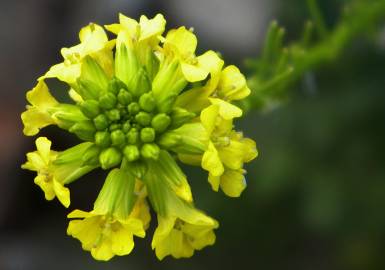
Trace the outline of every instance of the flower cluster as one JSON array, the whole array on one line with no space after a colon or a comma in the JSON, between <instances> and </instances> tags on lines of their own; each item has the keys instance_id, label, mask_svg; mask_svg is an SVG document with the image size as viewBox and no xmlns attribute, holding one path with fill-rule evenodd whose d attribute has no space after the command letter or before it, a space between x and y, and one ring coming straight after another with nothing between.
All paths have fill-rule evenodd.
<instances>
[{"instance_id":1,"label":"flower cluster","mask_svg":"<svg viewBox=\"0 0 385 270\"><path fill-rule=\"evenodd\" d=\"M235 66L226 66L218 54L213 51L208 51L201 55L196 55L197 39L191 30L181 27L164 33L166 21L160 13L152 19L142 16L138 22L121 14L118 23L102 27L93 23L80 30L80 44L61 50L64 61L51 67L46 74L39 78L36 86L27 93L28 107L21 115L25 135L34 136L43 128L49 125L55 125L75 135L83 142L64 151L58 152L51 149L51 141L43 136L36 139L36 151L27 154L27 161L22 168L38 172L34 182L44 191L46 200L52 200L56 197L67 208L70 204L70 192L66 186L92 170L99 168L110 171L92 209L88 212L74 209L68 216L70 220L67 233L81 241L83 249L89 251L96 260L110 260L113 256L130 254L134 246L134 236L143 238L151 220L149 202L156 213L158 223L151 245L160 260L169 254L176 258L193 256L194 251L215 243L214 229L218 228L218 222L194 207L193 197L186 177L178 165L177 161L200 166L208 172L208 181L214 191L222 190L227 196L238 197L246 186L244 164L258 156L255 143L233 129L233 121L242 115L242 110L231 102L246 98L250 93L245 78ZM70 104L59 103L52 95L46 83L50 79L57 79L68 85L68 94L74 101ZM109 40L105 29L117 37Z\"/></svg>"}]
</instances>

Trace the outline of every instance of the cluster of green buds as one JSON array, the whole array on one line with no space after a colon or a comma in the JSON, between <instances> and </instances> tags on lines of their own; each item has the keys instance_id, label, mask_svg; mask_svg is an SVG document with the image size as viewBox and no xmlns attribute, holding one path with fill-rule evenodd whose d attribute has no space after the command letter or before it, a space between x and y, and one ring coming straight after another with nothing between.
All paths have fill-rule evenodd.
<instances>
[{"instance_id":1,"label":"cluster of green buds","mask_svg":"<svg viewBox=\"0 0 385 270\"><path fill-rule=\"evenodd\" d=\"M51 67L48 72L38 79L37 85L27 93L27 110L21 114L25 135L34 136L43 128L49 125L55 125L75 135L83 142L66 150L58 152L51 149L52 143L47 137L36 138L36 151L27 153L27 161L22 168L38 172L34 182L44 191L46 200L57 198L67 208L70 204L70 193L67 185L93 170L98 168L110 171L91 211L74 210L68 216L70 220L67 233L81 241L83 249L89 251L96 260L108 260L117 255L128 255L134 247L134 236L143 238L151 220L149 202L157 215L158 225L153 237L152 246L159 260L170 254L176 258L193 256L194 251L215 243L214 229L218 228L218 222L201 211L195 208L192 193L186 177L177 162L200 166L208 172L208 181L214 191L222 190L227 196L238 197L246 186L244 164L258 156L255 143L233 129L233 120L242 115L242 110L231 102L241 100L250 94L245 78L235 66L224 66L224 62L216 52L209 51L197 57L195 53L197 42L195 35L184 27L173 29L163 36L166 22L160 13L152 19L142 16L139 22L120 14L120 23L104 26L107 30L116 35L116 39L109 39L103 27L92 23L80 30L80 44L61 50L64 61ZM50 79L57 79L69 85L68 93L74 102L70 104L59 103L52 95L46 83Z\"/></svg>"}]
</instances>

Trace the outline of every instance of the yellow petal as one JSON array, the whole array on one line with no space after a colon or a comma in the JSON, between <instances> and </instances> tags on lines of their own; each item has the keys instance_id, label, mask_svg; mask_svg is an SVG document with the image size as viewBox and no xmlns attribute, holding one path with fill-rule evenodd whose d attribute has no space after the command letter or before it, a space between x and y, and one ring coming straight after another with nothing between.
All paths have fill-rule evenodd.
<instances>
[{"instance_id":1,"label":"yellow petal","mask_svg":"<svg viewBox=\"0 0 385 270\"><path fill-rule=\"evenodd\" d=\"M202 161L202 168L208 171L214 176L219 176L223 174L224 170L224 168L220 158L217 150L212 142L210 142L207 151L203 154Z\"/></svg>"},{"instance_id":2,"label":"yellow petal","mask_svg":"<svg viewBox=\"0 0 385 270\"><path fill-rule=\"evenodd\" d=\"M215 105L218 105L219 107L219 115L225 119L226 120L230 120L234 118L241 117L242 115L242 110L236 106L221 99L217 98L209 98L210 102Z\"/></svg>"},{"instance_id":3,"label":"yellow petal","mask_svg":"<svg viewBox=\"0 0 385 270\"><path fill-rule=\"evenodd\" d=\"M191 31L187 30L184 26L180 27L180 28L169 31L165 39L165 46L167 49L167 46L171 45L171 49L174 48L178 51L176 52L183 56L181 57L194 55L197 45L197 38Z\"/></svg>"},{"instance_id":4,"label":"yellow petal","mask_svg":"<svg viewBox=\"0 0 385 270\"><path fill-rule=\"evenodd\" d=\"M146 16L142 15L139 22L141 29L140 41L141 41L154 37L156 37L164 32L166 23L166 21L163 16L164 15L158 14L152 19L148 19Z\"/></svg>"},{"instance_id":5,"label":"yellow petal","mask_svg":"<svg viewBox=\"0 0 385 270\"><path fill-rule=\"evenodd\" d=\"M70 194L69 189L63 186L63 184L54 179L53 180L53 188L56 195L58 199L62 204L64 206L67 208L69 207L70 203Z\"/></svg>"},{"instance_id":6,"label":"yellow petal","mask_svg":"<svg viewBox=\"0 0 385 270\"><path fill-rule=\"evenodd\" d=\"M222 71L220 80L218 86L218 92L219 96L224 97L229 100L237 100L242 99L246 97L250 94L250 90L247 86L245 77L239 70L236 66L231 65L227 67Z\"/></svg>"},{"instance_id":7,"label":"yellow petal","mask_svg":"<svg viewBox=\"0 0 385 270\"><path fill-rule=\"evenodd\" d=\"M213 190L217 192L219 189L220 184L220 180L221 176L219 175L220 176L215 176L210 173L209 172L208 181L210 184Z\"/></svg>"},{"instance_id":8,"label":"yellow petal","mask_svg":"<svg viewBox=\"0 0 385 270\"><path fill-rule=\"evenodd\" d=\"M182 62L181 66L182 72L185 78L188 82L196 82L201 81L205 79L209 73L210 72L201 67L194 65Z\"/></svg>"},{"instance_id":9,"label":"yellow petal","mask_svg":"<svg viewBox=\"0 0 385 270\"><path fill-rule=\"evenodd\" d=\"M230 170L226 170L224 174L221 177L220 182L220 186L223 191L227 196L232 197L238 197L240 196L242 192L246 187L247 186L245 178L242 171Z\"/></svg>"},{"instance_id":10,"label":"yellow petal","mask_svg":"<svg viewBox=\"0 0 385 270\"><path fill-rule=\"evenodd\" d=\"M50 160L51 155L51 141L49 140L45 137L41 137L37 138L35 143L37 148L37 150L41 158L44 160L45 164L48 164Z\"/></svg>"},{"instance_id":11,"label":"yellow petal","mask_svg":"<svg viewBox=\"0 0 385 270\"><path fill-rule=\"evenodd\" d=\"M207 132L210 137L212 133L216 126L218 115L220 107L216 105L211 105L201 111L200 119Z\"/></svg>"},{"instance_id":12,"label":"yellow petal","mask_svg":"<svg viewBox=\"0 0 385 270\"><path fill-rule=\"evenodd\" d=\"M53 200L55 197L55 193L53 189L52 183L51 181L47 181L47 176L43 175L37 175L34 180L35 185L36 184L43 190L45 197L46 200Z\"/></svg>"},{"instance_id":13,"label":"yellow petal","mask_svg":"<svg viewBox=\"0 0 385 270\"><path fill-rule=\"evenodd\" d=\"M113 253L120 256L127 255L133 250L134 246L133 235L131 231L123 227L111 233L111 241L112 245L111 248Z\"/></svg>"},{"instance_id":14,"label":"yellow petal","mask_svg":"<svg viewBox=\"0 0 385 270\"><path fill-rule=\"evenodd\" d=\"M79 63L71 64L61 63L55 65L51 67L47 73L43 76L38 79L41 80L47 78L57 78L60 80L69 84L71 84L75 83L78 78L80 77L81 71L81 66Z\"/></svg>"}]
</instances>

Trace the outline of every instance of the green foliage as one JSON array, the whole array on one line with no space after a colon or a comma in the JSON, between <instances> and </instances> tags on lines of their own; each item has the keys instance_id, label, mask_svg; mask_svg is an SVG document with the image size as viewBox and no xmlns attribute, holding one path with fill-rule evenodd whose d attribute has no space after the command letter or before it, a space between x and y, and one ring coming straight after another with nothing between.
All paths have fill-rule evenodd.
<instances>
[{"instance_id":1,"label":"green foliage","mask_svg":"<svg viewBox=\"0 0 385 270\"><path fill-rule=\"evenodd\" d=\"M275 106L287 98L289 86L299 79L308 71L315 69L323 64L334 61L339 57L355 38L364 34L376 32L379 28L379 23L385 20L385 0L369 0L343 1L342 13L338 22L331 31L327 28L316 0L307 0L307 4L311 20L305 23L302 35L298 40L292 42L287 45L283 44L285 30L275 21L272 22L268 30L262 53L258 58L246 60L246 65L250 71L250 75L248 79L249 86L252 90L252 95L242 104L247 109L267 109Z\"/></svg>"}]
</instances>

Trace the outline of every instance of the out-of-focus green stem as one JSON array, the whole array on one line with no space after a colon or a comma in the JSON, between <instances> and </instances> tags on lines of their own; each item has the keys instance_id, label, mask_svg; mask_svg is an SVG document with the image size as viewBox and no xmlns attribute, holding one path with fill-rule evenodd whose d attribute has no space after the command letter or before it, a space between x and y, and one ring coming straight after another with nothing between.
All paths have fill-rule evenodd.
<instances>
[{"instance_id":1,"label":"out-of-focus green stem","mask_svg":"<svg viewBox=\"0 0 385 270\"><path fill-rule=\"evenodd\" d=\"M336 60L358 35L369 32L385 20L385 0L379 0L373 1L359 1L346 8L346 13L335 27L324 35L320 40L309 47L308 45L311 35L312 23L306 23L305 28L304 35L299 42L294 42L285 48L281 48L281 52L287 60L285 68L282 68L282 63L274 62L266 63L266 55L262 55L261 59L249 59L248 64L253 71L248 80L252 93L248 99L243 104L245 109L263 109L270 103L280 102L278 96L286 92L292 83L300 78L306 71L313 70L322 65ZM270 29L270 34L279 31L275 28L280 27L273 23ZM317 22L319 28L323 23ZM282 71L278 72L278 65ZM264 46L269 46L267 41ZM264 52L269 51L265 47ZM309 0L308 3L313 2L313 0Z\"/></svg>"}]
</instances>

